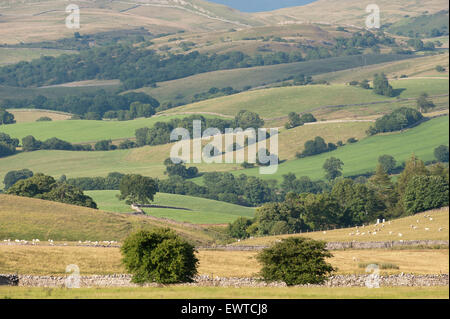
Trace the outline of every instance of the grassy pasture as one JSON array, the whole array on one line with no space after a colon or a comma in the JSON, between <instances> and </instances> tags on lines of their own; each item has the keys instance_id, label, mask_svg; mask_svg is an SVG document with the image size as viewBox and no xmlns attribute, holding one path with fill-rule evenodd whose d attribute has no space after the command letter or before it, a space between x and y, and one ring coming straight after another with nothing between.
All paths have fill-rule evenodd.
<instances>
[{"instance_id":1,"label":"grassy pasture","mask_svg":"<svg viewBox=\"0 0 450 319\"><path fill-rule=\"evenodd\" d=\"M430 120L406 131L373 136L366 138L355 144L348 144L332 152L324 153L314 156L285 162L279 165L278 170L275 175L259 175L259 170L256 168L239 171L239 173L243 173L267 179L274 179L281 180L282 175L292 172L299 176L308 176L313 179L320 179L324 178L324 172L322 166L327 158L334 157L341 159L344 163L343 172L344 176L348 176L366 173L375 169L378 157L384 154L390 154L399 162L405 161L414 153L421 159L425 161L434 160L434 148L442 144L448 145L448 134L449 120L447 115L442 117ZM291 147L298 147L296 144Z\"/></svg>"},{"instance_id":2,"label":"grassy pasture","mask_svg":"<svg viewBox=\"0 0 450 319\"><path fill-rule=\"evenodd\" d=\"M20 139L28 135L32 135L39 140L44 140L53 137L57 137L63 140L73 143L92 142L102 140L129 138L134 137L136 129L144 127L152 127L156 122L167 121L172 119L186 117L181 115L143 118L127 121L98 121L78 120L47 122L19 123L2 126L0 129L3 132Z\"/></svg>"},{"instance_id":3,"label":"grassy pasture","mask_svg":"<svg viewBox=\"0 0 450 319\"><path fill-rule=\"evenodd\" d=\"M367 90L342 84L334 84L332 85L316 85L293 87L273 88L269 89L249 91L234 95L199 102L165 111L164 113L169 114L180 112L211 112L229 115L234 115L243 109L254 111L264 118L270 118L284 116L293 111L298 113L311 111L321 107L333 105L365 104L369 105L372 102L390 101L394 102L397 99L374 94L371 90ZM422 92L426 92L430 95L448 94L448 79L407 79L391 81L392 85L397 92L399 98L414 98L419 96Z\"/></svg>"},{"instance_id":4,"label":"grassy pasture","mask_svg":"<svg viewBox=\"0 0 450 319\"><path fill-rule=\"evenodd\" d=\"M171 194L157 193L152 204L156 205L190 209L188 210L182 210L166 208L145 208L144 211L149 215L161 218L166 218L182 222L187 222L197 224L222 224L232 222L240 216L252 218L254 214L254 209L250 208L218 201L194 197ZM130 206L125 204L124 201L119 201L117 197L118 191L87 191L86 194L92 197L96 202L101 210L126 213L131 211Z\"/></svg>"},{"instance_id":5,"label":"grassy pasture","mask_svg":"<svg viewBox=\"0 0 450 319\"><path fill-rule=\"evenodd\" d=\"M0 291L0 298L11 299L116 299L210 299L324 299L449 299L449 287L384 287L377 289L357 288L308 288L241 288L199 287L173 286L162 288L104 288L92 289L88 288L72 289L62 289L13 287L1 286Z\"/></svg>"},{"instance_id":6,"label":"grassy pasture","mask_svg":"<svg viewBox=\"0 0 450 319\"><path fill-rule=\"evenodd\" d=\"M45 49L37 48L0 48L0 66L17 63L23 61L30 61L39 58L43 56L58 56L62 54L67 54L76 53L76 52L68 50Z\"/></svg>"},{"instance_id":7,"label":"grassy pasture","mask_svg":"<svg viewBox=\"0 0 450 319\"><path fill-rule=\"evenodd\" d=\"M26 167L55 176L66 175L70 177L93 176L103 176L112 171L118 171L126 173L137 172L153 177L164 178L165 167L162 162L170 156L170 150L173 144L150 146L128 150L118 150L106 152L76 152L54 151L41 151L26 153L21 153L14 156L0 159L1 166L0 171L0 180L10 170ZM294 157L296 152L302 149L305 141L318 135L322 136L329 142L345 141L350 137L363 138L370 122L352 122L348 123L324 123L312 125L307 125L290 130L281 130L279 140L280 159L290 159ZM63 122L73 130L57 132L48 128L42 132L48 135L55 134L64 134L66 138L77 139L100 139L98 132L107 134L107 127L111 128L109 133L124 137L128 134L118 135L121 131L117 129L112 129L114 124L130 126L124 132L128 130L130 134L134 135L134 128L131 130L131 123L136 129L143 120L132 121L124 122L74 121L86 126L83 132L78 135L76 127L72 121ZM197 165L202 173L217 170L225 170L230 171L239 169L239 164L229 164L211 165L205 163ZM27 123L34 133L39 134L35 124L42 126L42 123ZM104 125L104 127L96 127L97 123ZM13 127L21 127L16 123ZM10 125L2 127L8 129ZM165 119L161 116L160 120Z\"/></svg>"},{"instance_id":8,"label":"grassy pasture","mask_svg":"<svg viewBox=\"0 0 450 319\"><path fill-rule=\"evenodd\" d=\"M71 114L67 113L52 111L48 110L28 109L30 110L24 109L8 109L9 112L13 114L17 123L23 123L36 122L36 120L42 117L48 117L55 121L66 120L71 118Z\"/></svg>"},{"instance_id":9,"label":"grassy pasture","mask_svg":"<svg viewBox=\"0 0 450 319\"><path fill-rule=\"evenodd\" d=\"M449 240L449 210L447 206L446 208L434 210L428 212L386 222L384 227L373 225L368 225L364 227L359 227L360 235L356 235L356 227L319 232L315 232L292 235L270 236L253 238L237 242L233 245L269 245L279 239L294 236L300 236L309 237L318 240L324 240L330 242L347 242L356 241L361 242L384 241L413 240ZM377 230L375 235L367 233L370 231L372 233ZM411 225L418 227L414 230ZM431 220L424 216L431 216ZM401 238L398 234L402 234ZM439 231L440 227L443 230Z\"/></svg>"},{"instance_id":10,"label":"grassy pasture","mask_svg":"<svg viewBox=\"0 0 450 319\"><path fill-rule=\"evenodd\" d=\"M67 264L76 264L80 269L80 275L98 275L127 273L121 262L122 257L119 248L103 248L67 246L63 247L41 246L16 246L0 245L0 273L11 273L41 275L64 275ZM337 269L337 274L360 274L365 273L365 268L358 267L360 263L388 263L396 265L399 269L380 270L383 275L400 273L429 274L449 273L449 249L422 249L396 250L378 249L376 250L354 250L332 251L333 256L327 260ZM199 260L199 274L204 275L224 277L256 277L261 267L256 258L258 251L237 251L199 250L196 255Z\"/></svg>"},{"instance_id":11,"label":"grassy pasture","mask_svg":"<svg viewBox=\"0 0 450 319\"><path fill-rule=\"evenodd\" d=\"M95 241L112 240L119 241L124 239L129 233L138 229L151 229L157 227L170 227L186 238L197 243L209 243L212 239L203 228L164 222L139 216L107 212L76 206L35 199L5 195L0 195L0 238L5 238L30 240L36 238L42 241L50 239L57 241L83 241L88 240Z\"/></svg>"}]
</instances>

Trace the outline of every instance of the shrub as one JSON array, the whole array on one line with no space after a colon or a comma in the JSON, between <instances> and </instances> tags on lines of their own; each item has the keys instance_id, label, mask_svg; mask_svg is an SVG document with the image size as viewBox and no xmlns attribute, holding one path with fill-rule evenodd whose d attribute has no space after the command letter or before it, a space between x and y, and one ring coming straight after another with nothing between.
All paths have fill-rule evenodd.
<instances>
[{"instance_id":1,"label":"shrub","mask_svg":"<svg viewBox=\"0 0 450 319\"><path fill-rule=\"evenodd\" d=\"M285 239L271 247L263 250L257 257L258 260L263 266L260 274L266 282L283 281L289 286L295 285L314 284L320 284L324 282L331 273L335 270L330 264L326 263L325 259L333 256L326 248L326 242L312 240L308 238L297 237Z\"/></svg>"},{"instance_id":2,"label":"shrub","mask_svg":"<svg viewBox=\"0 0 450 319\"><path fill-rule=\"evenodd\" d=\"M435 158L440 162L449 162L449 147L445 145L439 145L434 151Z\"/></svg>"},{"instance_id":3,"label":"shrub","mask_svg":"<svg viewBox=\"0 0 450 319\"><path fill-rule=\"evenodd\" d=\"M236 238L241 239L248 238L249 236L247 229L252 223L252 221L248 219L243 217L239 217L238 219L228 225L227 232L232 238Z\"/></svg>"},{"instance_id":4,"label":"shrub","mask_svg":"<svg viewBox=\"0 0 450 319\"><path fill-rule=\"evenodd\" d=\"M42 122L51 121L53 120L49 117L46 116L42 117L41 117L36 120L36 122Z\"/></svg>"},{"instance_id":5,"label":"shrub","mask_svg":"<svg viewBox=\"0 0 450 319\"><path fill-rule=\"evenodd\" d=\"M393 172L396 167L396 161L394 157L390 155L383 155L378 158L378 162L383 168L385 172L389 174Z\"/></svg>"},{"instance_id":6,"label":"shrub","mask_svg":"<svg viewBox=\"0 0 450 319\"><path fill-rule=\"evenodd\" d=\"M195 255L195 247L184 240L169 229L158 229L154 231L139 231L128 236L125 240L121 248L123 258L123 262L126 268L133 275L132 282L141 284L149 282L155 282L165 284L170 284L186 282L192 282L193 278L197 273L197 268L198 260Z\"/></svg>"},{"instance_id":7,"label":"shrub","mask_svg":"<svg viewBox=\"0 0 450 319\"><path fill-rule=\"evenodd\" d=\"M352 137L348 139L347 142L348 144L349 142L349 144L358 142L358 140L356 138Z\"/></svg>"}]
</instances>

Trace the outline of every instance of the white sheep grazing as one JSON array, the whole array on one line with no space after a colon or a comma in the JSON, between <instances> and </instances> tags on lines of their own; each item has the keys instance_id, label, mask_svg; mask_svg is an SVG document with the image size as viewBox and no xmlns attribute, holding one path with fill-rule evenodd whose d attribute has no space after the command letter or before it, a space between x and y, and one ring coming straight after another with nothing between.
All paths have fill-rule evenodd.
<instances>
[{"instance_id":1,"label":"white sheep grazing","mask_svg":"<svg viewBox=\"0 0 450 319\"><path fill-rule=\"evenodd\" d=\"M390 230L389 235L392 235L394 233L391 231Z\"/></svg>"},{"instance_id":2,"label":"white sheep grazing","mask_svg":"<svg viewBox=\"0 0 450 319\"><path fill-rule=\"evenodd\" d=\"M425 228L425 231L429 231L430 229L429 228Z\"/></svg>"},{"instance_id":3,"label":"white sheep grazing","mask_svg":"<svg viewBox=\"0 0 450 319\"><path fill-rule=\"evenodd\" d=\"M430 217L429 220L432 221L433 221L433 218Z\"/></svg>"},{"instance_id":4,"label":"white sheep grazing","mask_svg":"<svg viewBox=\"0 0 450 319\"><path fill-rule=\"evenodd\" d=\"M404 235L402 233L398 233L398 236L401 237Z\"/></svg>"}]
</instances>

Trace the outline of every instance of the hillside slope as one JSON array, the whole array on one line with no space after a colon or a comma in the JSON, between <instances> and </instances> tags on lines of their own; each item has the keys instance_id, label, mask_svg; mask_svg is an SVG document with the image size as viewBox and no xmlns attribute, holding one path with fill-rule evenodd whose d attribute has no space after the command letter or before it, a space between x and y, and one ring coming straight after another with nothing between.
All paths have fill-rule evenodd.
<instances>
[{"instance_id":1,"label":"hillside slope","mask_svg":"<svg viewBox=\"0 0 450 319\"><path fill-rule=\"evenodd\" d=\"M251 245L268 245L275 242L280 239L284 238L300 236L312 238L318 240L324 240L330 242L347 242L354 241L363 242L413 240L449 240L449 207L430 211L386 222L384 226L374 224L356 228L356 227L334 230L306 233L294 235L289 235L271 236L254 238L241 241L234 244L240 246ZM358 230L359 235L356 235ZM411 225L417 228L411 227Z\"/></svg>"},{"instance_id":2,"label":"hillside slope","mask_svg":"<svg viewBox=\"0 0 450 319\"><path fill-rule=\"evenodd\" d=\"M169 227L192 242L204 244L213 240L203 228L186 225L170 224L140 216L113 213L76 206L30 198L20 197L0 194L0 239L13 239L27 240L38 239L42 241L50 239L57 241L106 241L122 241L130 232L140 229L151 229L157 227Z\"/></svg>"},{"instance_id":3,"label":"hillside slope","mask_svg":"<svg viewBox=\"0 0 450 319\"><path fill-rule=\"evenodd\" d=\"M105 0L99 0L87 1L80 0L69 3L79 5L80 11L81 29L83 33L93 33L121 29L131 29L139 27L144 27L154 34L176 32L180 30L197 31L197 32L227 29L234 27L246 27L259 24L256 19L251 16L225 6L199 0L168 0L164 1L154 0L109 1ZM1 0L0 5L2 9L0 37L3 43L35 42L73 36L74 29L65 28L64 19L69 15L64 12L69 2L62 0L53 0L45 1L27 0L21 1Z\"/></svg>"},{"instance_id":4,"label":"hillside slope","mask_svg":"<svg viewBox=\"0 0 450 319\"><path fill-rule=\"evenodd\" d=\"M368 14L365 9L370 4L376 3L379 7L381 12L381 24L396 22L404 18L405 15L414 17L422 14L426 10L429 14L450 8L447 0L434 0L430 1L420 0L413 1L405 0L379 0L375 2L370 0L341 0L337 1L333 0L319 0L310 4L303 6L282 9L269 12L255 13L254 16L270 24L278 24L315 23L332 24L349 25L361 27L365 27L365 21Z\"/></svg>"}]
</instances>

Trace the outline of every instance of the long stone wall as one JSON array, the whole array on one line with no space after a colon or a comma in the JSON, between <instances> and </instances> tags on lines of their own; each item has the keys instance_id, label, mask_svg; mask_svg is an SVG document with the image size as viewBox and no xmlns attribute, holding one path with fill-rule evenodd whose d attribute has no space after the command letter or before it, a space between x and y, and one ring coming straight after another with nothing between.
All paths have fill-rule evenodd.
<instances>
[{"instance_id":1,"label":"long stone wall","mask_svg":"<svg viewBox=\"0 0 450 319\"><path fill-rule=\"evenodd\" d=\"M329 250L356 249L377 249L399 247L408 247L421 246L425 247L436 246L449 246L449 240L412 240L410 241L391 241L369 242L328 242L326 248ZM226 246L219 246L209 246L197 247L197 249L204 249L238 251L244 251L261 250L269 246Z\"/></svg>"},{"instance_id":2,"label":"long stone wall","mask_svg":"<svg viewBox=\"0 0 450 319\"><path fill-rule=\"evenodd\" d=\"M396 274L398 275L380 276L376 281L380 287L395 286L418 286L422 287L437 286L449 286L449 274L430 275ZM9 285L31 287L66 287L69 283L68 277L64 276L42 276L20 275L0 275L0 285ZM197 276L193 283L182 284L182 285L197 286L234 287L285 287L286 283L273 283L267 284L255 278L227 278L203 276ZM125 274L119 274L115 275L80 276L79 287L138 287L138 285L131 283L131 275ZM365 287L368 282L373 284L373 277L370 275L333 275L321 286L330 287ZM147 284L146 287L158 287L158 284Z\"/></svg>"}]
</instances>

